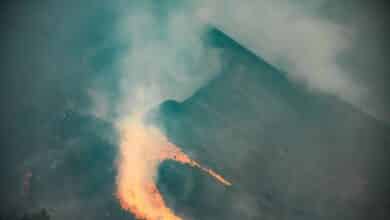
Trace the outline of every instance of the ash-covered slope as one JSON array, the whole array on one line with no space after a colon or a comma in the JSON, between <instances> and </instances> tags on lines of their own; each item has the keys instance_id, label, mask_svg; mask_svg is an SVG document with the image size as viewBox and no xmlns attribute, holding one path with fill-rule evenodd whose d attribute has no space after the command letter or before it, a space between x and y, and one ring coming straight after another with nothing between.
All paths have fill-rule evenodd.
<instances>
[{"instance_id":1,"label":"ash-covered slope","mask_svg":"<svg viewBox=\"0 0 390 220\"><path fill-rule=\"evenodd\" d=\"M223 69L221 75L182 103L167 101L161 105L157 116L170 139L198 160L209 165L234 183L231 188L221 189L215 186L212 180L195 172L185 173L182 166L167 163L160 168L160 187L167 196L168 201L177 210L196 219L382 219L389 217L386 212L389 202L387 196L389 191L388 170L390 135L389 126L359 111L352 106L335 98L313 92L286 79L285 75L248 51L219 31L213 30L207 37L210 43L221 49ZM167 178L166 172L176 172L176 178Z\"/></svg>"}]
</instances>

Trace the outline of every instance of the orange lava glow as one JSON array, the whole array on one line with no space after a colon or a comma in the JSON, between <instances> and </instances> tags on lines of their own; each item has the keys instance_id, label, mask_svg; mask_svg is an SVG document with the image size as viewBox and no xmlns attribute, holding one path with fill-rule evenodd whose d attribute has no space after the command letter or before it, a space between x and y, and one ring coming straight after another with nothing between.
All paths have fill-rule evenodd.
<instances>
[{"instance_id":1,"label":"orange lava glow","mask_svg":"<svg viewBox=\"0 0 390 220\"><path fill-rule=\"evenodd\" d=\"M155 183L158 167L161 162L165 160L172 160L198 168L210 175L223 184L228 186L232 184L210 169L203 167L197 162L193 160L176 146L168 141L168 140L156 127L145 125L142 121L142 117L133 117L133 118L122 120L118 125L120 133L120 154L118 160L118 165L117 188L116 195L122 208L131 212L137 219L148 220L178 220L182 219L166 206L165 202Z\"/></svg>"}]
</instances>

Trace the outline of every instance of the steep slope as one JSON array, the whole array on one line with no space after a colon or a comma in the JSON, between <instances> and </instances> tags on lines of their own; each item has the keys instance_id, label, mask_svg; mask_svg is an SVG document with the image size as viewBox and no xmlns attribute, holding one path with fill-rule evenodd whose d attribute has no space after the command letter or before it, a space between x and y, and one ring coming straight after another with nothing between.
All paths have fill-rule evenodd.
<instances>
[{"instance_id":1,"label":"steep slope","mask_svg":"<svg viewBox=\"0 0 390 220\"><path fill-rule=\"evenodd\" d=\"M170 203L196 219L273 219L384 219L386 207L389 203L385 194L389 191L387 170L389 152L386 147L390 144L390 130L388 125L376 120L334 97L315 93L286 79L284 74L254 55L221 32L214 30L206 37L210 44L220 48L222 55L222 74L182 103L167 101L160 106L157 118L171 140L188 152L196 159L206 163L222 173L235 184L230 190L222 190L212 187L209 179L196 180L193 173L183 174L180 167L168 163L160 168L160 186L167 195L180 199L180 204ZM166 172L175 172L182 175L172 181L164 177ZM176 189L178 185L186 185L180 190ZM202 215L194 210L202 208Z\"/></svg>"}]
</instances>

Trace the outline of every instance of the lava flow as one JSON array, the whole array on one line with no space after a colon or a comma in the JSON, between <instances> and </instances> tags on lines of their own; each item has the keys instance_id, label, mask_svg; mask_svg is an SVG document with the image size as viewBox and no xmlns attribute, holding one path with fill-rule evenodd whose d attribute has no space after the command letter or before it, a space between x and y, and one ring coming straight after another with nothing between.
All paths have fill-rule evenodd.
<instances>
[{"instance_id":1,"label":"lava flow","mask_svg":"<svg viewBox=\"0 0 390 220\"><path fill-rule=\"evenodd\" d=\"M168 141L168 139L157 128L144 124L141 117L134 117L121 121L118 125L120 133L120 154L118 163L117 189L116 194L122 208L131 212L137 219L148 220L180 220L181 218L174 214L172 210L167 207L164 200L155 183L158 167L161 162L165 160L172 160L198 168L210 175L222 184L228 186L232 184L210 169L202 167L199 163L193 160L176 146Z\"/></svg>"}]
</instances>

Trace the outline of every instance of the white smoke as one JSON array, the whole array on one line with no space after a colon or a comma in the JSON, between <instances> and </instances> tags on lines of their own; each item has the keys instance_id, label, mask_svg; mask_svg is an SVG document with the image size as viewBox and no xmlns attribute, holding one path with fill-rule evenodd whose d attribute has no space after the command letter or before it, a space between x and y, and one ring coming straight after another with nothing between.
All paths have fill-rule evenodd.
<instances>
[{"instance_id":1,"label":"white smoke","mask_svg":"<svg viewBox=\"0 0 390 220\"><path fill-rule=\"evenodd\" d=\"M201 39L206 29L205 24L193 14L191 8L184 7L177 10L173 10L163 18L149 10L139 9L128 12L119 23L118 27L119 39L126 47L125 51L118 62L117 65L121 73L120 87L122 98L118 108L119 114L128 114L134 112L142 112L155 106L168 99L172 99L180 101L188 97L200 87L219 73L220 66L219 59L219 53L217 49L207 47Z\"/></svg>"},{"instance_id":2,"label":"white smoke","mask_svg":"<svg viewBox=\"0 0 390 220\"><path fill-rule=\"evenodd\" d=\"M240 1L228 0L215 0L213 1L204 1L203 7L199 11L200 16L239 42L257 55L286 73L291 80L304 85L310 90L336 96L358 107L363 111L381 119L389 120L385 104L380 102L384 97L375 90L376 86L365 81L360 80L357 73L340 65L340 59L344 52L354 47L351 43L361 31L359 25L354 26L335 22L335 20L318 15L318 11L314 10L327 1L300 2L289 0L244 0ZM375 76L374 72L358 74Z\"/></svg>"}]
</instances>

